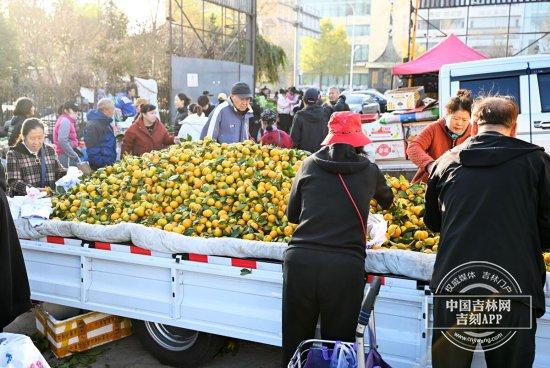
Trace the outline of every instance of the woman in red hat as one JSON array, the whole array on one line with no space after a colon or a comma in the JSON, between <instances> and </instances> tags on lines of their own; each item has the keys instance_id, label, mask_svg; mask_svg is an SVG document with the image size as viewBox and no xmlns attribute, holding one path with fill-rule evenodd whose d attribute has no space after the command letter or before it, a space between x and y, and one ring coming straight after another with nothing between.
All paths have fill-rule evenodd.
<instances>
[{"instance_id":1,"label":"woman in red hat","mask_svg":"<svg viewBox=\"0 0 550 368\"><path fill-rule=\"evenodd\" d=\"M392 204L393 194L379 168L363 154L363 147L371 142L362 131L360 115L350 112L336 112L330 117L328 135L322 143L323 147L305 160L294 180L287 209L287 216L290 222L298 224L285 254L284 265L283 310L283 367L287 365L295 350L301 341L313 338L319 316L321 317L321 339L347 341L353 341L355 329L365 286L364 271L366 228L370 200L374 197L383 208L387 208Z\"/></svg>"}]
</instances>

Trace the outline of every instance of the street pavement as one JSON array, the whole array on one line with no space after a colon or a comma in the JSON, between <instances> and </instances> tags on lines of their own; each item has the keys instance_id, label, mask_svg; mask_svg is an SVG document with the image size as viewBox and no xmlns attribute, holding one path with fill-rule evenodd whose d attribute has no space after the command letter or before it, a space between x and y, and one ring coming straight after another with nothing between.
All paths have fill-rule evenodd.
<instances>
[{"instance_id":1,"label":"street pavement","mask_svg":"<svg viewBox=\"0 0 550 368\"><path fill-rule=\"evenodd\" d=\"M98 348L103 351L96 358L95 362L88 366L92 368L160 368L169 366L161 364L143 348L135 335L133 335L121 340L110 343ZM238 352L234 355L229 353L216 357L200 367L203 368L280 368L281 362L281 349L277 347L242 341L238 341ZM4 329L5 332L18 333L32 336L36 332L34 315L31 311L21 316L10 325ZM62 361L61 362L54 358L49 351L43 354L53 368L61 365Z\"/></svg>"}]
</instances>

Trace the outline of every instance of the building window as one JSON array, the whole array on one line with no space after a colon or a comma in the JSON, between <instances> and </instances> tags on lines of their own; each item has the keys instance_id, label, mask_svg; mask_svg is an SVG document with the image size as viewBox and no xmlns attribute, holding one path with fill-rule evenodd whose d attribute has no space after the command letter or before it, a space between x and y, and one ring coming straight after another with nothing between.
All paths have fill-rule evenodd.
<instances>
[{"instance_id":1,"label":"building window","mask_svg":"<svg viewBox=\"0 0 550 368\"><path fill-rule=\"evenodd\" d=\"M356 47L356 48L354 56L354 60L355 62L362 61L368 61L369 48L368 45L360 45Z\"/></svg>"},{"instance_id":2,"label":"building window","mask_svg":"<svg viewBox=\"0 0 550 368\"><path fill-rule=\"evenodd\" d=\"M350 25L346 26L346 30L349 38L353 35L353 31L354 32L356 37L364 36L368 36L370 33L370 25L361 24L359 25ZM355 30L352 29L355 28Z\"/></svg>"}]
</instances>

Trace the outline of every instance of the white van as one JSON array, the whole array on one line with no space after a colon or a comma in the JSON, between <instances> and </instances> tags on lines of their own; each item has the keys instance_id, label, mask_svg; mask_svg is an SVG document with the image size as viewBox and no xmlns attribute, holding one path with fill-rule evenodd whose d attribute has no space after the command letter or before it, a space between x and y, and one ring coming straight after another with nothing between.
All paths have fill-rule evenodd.
<instances>
[{"instance_id":1,"label":"white van","mask_svg":"<svg viewBox=\"0 0 550 368\"><path fill-rule=\"evenodd\" d=\"M541 55L531 55L503 58L499 58L445 65L441 69L439 75L439 98L442 109L447 101L461 88L469 89L473 92L474 96L488 94L513 95L520 108L520 114L518 118L518 138L544 147L546 152L550 152L550 53Z\"/></svg>"}]
</instances>

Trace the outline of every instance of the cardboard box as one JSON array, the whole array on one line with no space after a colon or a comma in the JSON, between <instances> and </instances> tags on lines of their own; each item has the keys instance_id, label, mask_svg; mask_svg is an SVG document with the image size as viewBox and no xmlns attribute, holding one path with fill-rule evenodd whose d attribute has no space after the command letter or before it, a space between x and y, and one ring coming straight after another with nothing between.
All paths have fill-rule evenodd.
<instances>
[{"instance_id":1,"label":"cardboard box","mask_svg":"<svg viewBox=\"0 0 550 368\"><path fill-rule=\"evenodd\" d=\"M45 310L45 306L39 306L35 311L36 326L39 332L47 338L52 352L59 358L68 356L75 352L81 352L122 338L132 334L132 327L129 319L97 312L91 312L61 320L56 319L52 314Z\"/></svg>"},{"instance_id":2,"label":"cardboard box","mask_svg":"<svg viewBox=\"0 0 550 368\"><path fill-rule=\"evenodd\" d=\"M397 141L389 141L373 142L375 153L375 157L376 161L381 160L381 161L388 160L404 160L406 157L406 152L405 143L402 139Z\"/></svg>"},{"instance_id":3,"label":"cardboard box","mask_svg":"<svg viewBox=\"0 0 550 368\"><path fill-rule=\"evenodd\" d=\"M398 110L407 110L414 109L422 103L422 100L425 96L424 89L423 85L419 87L402 88L388 91L384 94L388 97L387 106L387 111Z\"/></svg>"},{"instance_id":4,"label":"cardboard box","mask_svg":"<svg viewBox=\"0 0 550 368\"><path fill-rule=\"evenodd\" d=\"M427 121L425 122L408 123L404 123L402 124L404 135L404 137L407 142L412 142L419 133L423 130L429 125L433 123L433 121Z\"/></svg>"},{"instance_id":5,"label":"cardboard box","mask_svg":"<svg viewBox=\"0 0 550 368\"><path fill-rule=\"evenodd\" d=\"M404 138L403 131L402 123L382 124L378 121L377 122L362 124L363 132L374 142L388 140L401 140Z\"/></svg>"}]
</instances>

